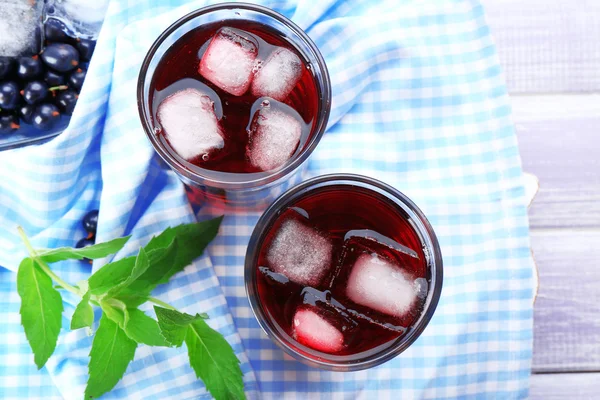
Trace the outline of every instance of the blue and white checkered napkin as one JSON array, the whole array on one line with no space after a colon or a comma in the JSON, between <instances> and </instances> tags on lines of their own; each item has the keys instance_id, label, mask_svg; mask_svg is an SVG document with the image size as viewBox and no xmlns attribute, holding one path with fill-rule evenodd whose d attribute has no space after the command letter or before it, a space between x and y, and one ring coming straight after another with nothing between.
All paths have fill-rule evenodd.
<instances>
[{"instance_id":1,"label":"blue and white checkered napkin","mask_svg":"<svg viewBox=\"0 0 600 400\"><path fill-rule=\"evenodd\" d=\"M481 5L475 0L410 1L324 0L320 2L273 0L261 2L289 17L307 31L324 54L333 82L333 106L330 127L310 161L308 175L345 171L366 174L392 184L417 202L431 221L440 240L445 265L443 293L436 313L422 336L403 354L377 368L353 373L327 372L309 368L284 355L261 331L251 313L243 286L243 266L246 244L259 214L227 215L219 235L206 254L159 291L159 297L188 312L209 312L211 325L224 333L241 360L248 398L324 399L477 398L514 398L527 396L532 350L532 270L522 172L505 84ZM136 80L143 57L152 42L171 22L207 2L178 0L112 1L70 129L46 145L0 153L0 266L0 322L0 398L80 398L86 379L87 356L92 339L80 331L70 332L66 323L55 353L44 369L37 372L19 321L14 269L25 252L14 231L21 224L39 248L71 245L84 234L79 222L86 211L100 207L99 241L131 233L133 238L121 255L130 253L164 227L194 220L182 186L173 173L162 167L142 131L136 105ZM151 349L141 345L124 378L106 398L208 398L204 385L196 380L183 349ZM55 266L59 273L76 282L90 273L90 267L78 261ZM66 296L65 316L72 314L75 300Z\"/></svg>"}]
</instances>

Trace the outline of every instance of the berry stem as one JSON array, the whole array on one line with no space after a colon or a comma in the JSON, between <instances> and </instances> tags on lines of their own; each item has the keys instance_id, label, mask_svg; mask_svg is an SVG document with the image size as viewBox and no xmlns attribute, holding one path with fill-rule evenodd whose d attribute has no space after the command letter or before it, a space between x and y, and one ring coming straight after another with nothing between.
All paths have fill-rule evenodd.
<instances>
[{"instance_id":1,"label":"berry stem","mask_svg":"<svg viewBox=\"0 0 600 400\"><path fill-rule=\"evenodd\" d=\"M60 90L64 90L68 89L68 86L66 85L60 85L58 86L50 87L48 90L52 92L55 91Z\"/></svg>"},{"instance_id":2,"label":"berry stem","mask_svg":"<svg viewBox=\"0 0 600 400\"><path fill-rule=\"evenodd\" d=\"M53 272L50 269L46 263L42 261L36 251L32 246L22 227L18 226L17 230L29 253L31 258L38 264L42 270L58 284L68 291L81 297L81 293L78 289L64 281Z\"/></svg>"}]
</instances>

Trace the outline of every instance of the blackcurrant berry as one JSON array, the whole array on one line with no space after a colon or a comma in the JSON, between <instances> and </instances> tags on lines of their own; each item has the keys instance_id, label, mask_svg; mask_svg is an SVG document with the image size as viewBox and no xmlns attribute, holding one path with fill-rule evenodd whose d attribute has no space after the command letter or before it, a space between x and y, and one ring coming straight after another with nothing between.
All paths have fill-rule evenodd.
<instances>
[{"instance_id":1,"label":"blackcurrant berry","mask_svg":"<svg viewBox=\"0 0 600 400\"><path fill-rule=\"evenodd\" d=\"M16 63L14 58L6 57L0 57L0 80L10 78L15 68L14 68Z\"/></svg>"},{"instance_id":2,"label":"blackcurrant berry","mask_svg":"<svg viewBox=\"0 0 600 400\"><path fill-rule=\"evenodd\" d=\"M17 74L22 80L31 80L36 78L42 75L43 71L43 67L42 63L37 55L30 57L22 57L18 59L18 63Z\"/></svg>"},{"instance_id":3,"label":"blackcurrant berry","mask_svg":"<svg viewBox=\"0 0 600 400\"><path fill-rule=\"evenodd\" d=\"M33 105L39 103L45 99L49 93L47 84L43 82L39 81L30 81L21 92L21 96L22 95L26 103Z\"/></svg>"},{"instance_id":4,"label":"blackcurrant berry","mask_svg":"<svg viewBox=\"0 0 600 400\"><path fill-rule=\"evenodd\" d=\"M91 40L87 39L79 39L77 43L77 48L79 52L81 61L89 61L91 58L95 49L96 41Z\"/></svg>"},{"instance_id":5,"label":"blackcurrant berry","mask_svg":"<svg viewBox=\"0 0 600 400\"><path fill-rule=\"evenodd\" d=\"M80 91L84 82L86 75L87 71L80 68L79 68L71 74L69 78L69 86L78 91Z\"/></svg>"},{"instance_id":6,"label":"blackcurrant berry","mask_svg":"<svg viewBox=\"0 0 600 400\"><path fill-rule=\"evenodd\" d=\"M84 229L89 233L94 235L96 234L98 219L99 210L92 210L85 215L82 221Z\"/></svg>"},{"instance_id":7,"label":"blackcurrant berry","mask_svg":"<svg viewBox=\"0 0 600 400\"><path fill-rule=\"evenodd\" d=\"M55 101L58 106L65 115L70 115L72 114L76 104L78 96L77 93L71 90L65 90L59 92L56 97Z\"/></svg>"},{"instance_id":8,"label":"blackcurrant berry","mask_svg":"<svg viewBox=\"0 0 600 400\"><path fill-rule=\"evenodd\" d=\"M75 247L78 248L83 248L88 247L95 244L95 243L94 239L90 238L91 239L86 238L82 238L84 239L79 240L76 245Z\"/></svg>"},{"instance_id":9,"label":"blackcurrant berry","mask_svg":"<svg viewBox=\"0 0 600 400\"><path fill-rule=\"evenodd\" d=\"M73 46L63 43L54 43L47 45L41 54L41 58L46 65L56 71L63 72L71 71L79 65L79 54Z\"/></svg>"},{"instance_id":10,"label":"blackcurrant berry","mask_svg":"<svg viewBox=\"0 0 600 400\"><path fill-rule=\"evenodd\" d=\"M44 25L45 39L49 42L68 42L70 38L66 32L66 26L61 21L51 18L46 21Z\"/></svg>"},{"instance_id":11,"label":"blackcurrant berry","mask_svg":"<svg viewBox=\"0 0 600 400\"><path fill-rule=\"evenodd\" d=\"M60 112L58 108L53 104L42 104L37 107L33 114L32 122L35 127L41 130L50 130L56 123L60 118Z\"/></svg>"},{"instance_id":12,"label":"blackcurrant berry","mask_svg":"<svg viewBox=\"0 0 600 400\"><path fill-rule=\"evenodd\" d=\"M6 133L10 132L19 128L18 122L18 118L13 114L3 114L1 115L0 116L0 133Z\"/></svg>"},{"instance_id":13,"label":"blackcurrant berry","mask_svg":"<svg viewBox=\"0 0 600 400\"><path fill-rule=\"evenodd\" d=\"M33 115L36 108L34 105L29 104L25 104L21 106L20 106L18 110L18 113L21 120L22 121L28 124L31 124L33 120Z\"/></svg>"},{"instance_id":14,"label":"blackcurrant berry","mask_svg":"<svg viewBox=\"0 0 600 400\"><path fill-rule=\"evenodd\" d=\"M10 81L6 82L0 83L0 109L9 110L13 110L18 106L21 101L21 97L18 86L15 82Z\"/></svg>"},{"instance_id":15,"label":"blackcurrant berry","mask_svg":"<svg viewBox=\"0 0 600 400\"><path fill-rule=\"evenodd\" d=\"M49 69L45 72L44 79L46 82L50 87L64 85L66 81L66 77L63 75Z\"/></svg>"},{"instance_id":16,"label":"blackcurrant berry","mask_svg":"<svg viewBox=\"0 0 600 400\"><path fill-rule=\"evenodd\" d=\"M92 236L91 238L84 238L80 240L76 243L76 248L81 249L91 246L95 244L95 240ZM82 261L87 262L91 264L92 262L93 261L87 258L83 258Z\"/></svg>"}]
</instances>

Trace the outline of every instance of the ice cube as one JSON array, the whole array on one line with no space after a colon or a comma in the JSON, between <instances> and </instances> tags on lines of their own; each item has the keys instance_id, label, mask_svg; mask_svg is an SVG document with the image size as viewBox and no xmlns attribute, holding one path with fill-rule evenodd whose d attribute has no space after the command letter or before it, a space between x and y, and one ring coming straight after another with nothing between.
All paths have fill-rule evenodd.
<instances>
[{"instance_id":1,"label":"ice cube","mask_svg":"<svg viewBox=\"0 0 600 400\"><path fill-rule=\"evenodd\" d=\"M41 42L41 20L43 3L42 1L16 0L9 1L0 0L0 56L9 57L32 55L38 53Z\"/></svg>"},{"instance_id":2,"label":"ice cube","mask_svg":"<svg viewBox=\"0 0 600 400\"><path fill-rule=\"evenodd\" d=\"M293 318L293 336L298 342L316 350L328 353L336 353L343 349L344 345L344 337L341 331L324 318L315 312L307 308L298 309Z\"/></svg>"},{"instance_id":3,"label":"ice cube","mask_svg":"<svg viewBox=\"0 0 600 400\"><path fill-rule=\"evenodd\" d=\"M313 286L318 286L326 276L330 269L333 249L330 240L316 230L295 219L288 219L282 223L268 249L266 259L273 271L284 275L292 281L301 284Z\"/></svg>"},{"instance_id":4,"label":"ice cube","mask_svg":"<svg viewBox=\"0 0 600 400\"><path fill-rule=\"evenodd\" d=\"M206 95L195 89L184 89L173 94L164 99L158 107L157 115L165 135L173 149L182 157L189 160L199 156L206 157L210 152L223 148L224 144L223 134L215 114L212 100Z\"/></svg>"},{"instance_id":5,"label":"ice cube","mask_svg":"<svg viewBox=\"0 0 600 400\"><path fill-rule=\"evenodd\" d=\"M46 7L46 14L50 17L57 19L64 23L67 27L69 31L77 37L83 37L95 39L100 31L109 2L109 0L62 0L49 3Z\"/></svg>"},{"instance_id":6,"label":"ice cube","mask_svg":"<svg viewBox=\"0 0 600 400\"><path fill-rule=\"evenodd\" d=\"M96 0L92 1L86 0L62 0L55 5L59 8L62 6L70 17L73 20L85 23L102 23L109 1L110 0Z\"/></svg>"},{"instance_id":7,"label":"ice cube","mask_svg":"<svg viewBox=\"0 0 600 400\"><path fill-rule=\"evenodd\" d=\"M253 72L254 63L258 53L258 46L252 38L244 36L242 32L226 27L218 31L212 39L201 60L199 67L199 73L205 78L223 90L236 96L240 96L246 92L251 83Z\"/></svg>"},{"instance_id":8,"label":"ice cube","mask_svg":"<svg viewBox=\"0 0 600 400\"><path fill-rule=\"evenodd\" d=\"M349 276L346 288L346 295L352 301L358 304L391 316L401 317L409 312L417 297L418 288L410 277L402 271L400 267L391 263L374 253L369 255L365 253L359 256L353 266Z\"/></svg>"},{"instance_id":9,"label":"ice cube","mask_svg":"<svg viewBox=\"0 0 600 400\"><path fill-rule=\"evenodd\" d=\"M253 116L249 137L249 141L246 154L251 164L263 171L268 171L280 167L288 161L298 146L302 133L302 120L299 114L289 106L268 98L260 98L255 102L260 104Z\"/></svg>"},{"instance_id":10,"label":"ice cube","mask_svg":"<svg viewBox=\"0 0 600 400\"><path fill-rule=\"evenodd\" d=\"M385 316L382 319L380 315L375 315L371 316L357 310L355 305L351 305L347 307L340 301L335 298L329 290L322 291L309 287L305 287L301 293L303 304L321 308L337 315L338 326L342 326L342 331L346 332L350 332L358 327L358 320L372 324L378 325L386 329L399 332L404 332L406 328L396 323L395 319Z\"/></svg>"},{"instance_id":11,"label":"ice cube","mask_svg":"<svg viewBox=\"0 0 600 400\"><path fill-rule=\"evenodd\" d=\"M351 230L346 233L344 237L344 240L346 244L353 242L364 247L364 248L373 250L376 248L382 249L382 245L395 251L397 255L404 259L408 256L418 260L418 253L408 247L399 243L393 239L385 236L375 231L367 229L361 229L359 230Z\"/></svg>"},{"instance_id":12,"label":"ice cube","mask_svg":"<svg viewBox=\"0 0 600 400\"><path fill-rule=\"evenodd\" d=\"M277 100L283 101L291 91L300 78L302 71L302 62L296 54L285 48L278 48L263 62L258 70L255 74L252 84L252 94L256 96L268 96Z\"/></svg>"}]
</instances>

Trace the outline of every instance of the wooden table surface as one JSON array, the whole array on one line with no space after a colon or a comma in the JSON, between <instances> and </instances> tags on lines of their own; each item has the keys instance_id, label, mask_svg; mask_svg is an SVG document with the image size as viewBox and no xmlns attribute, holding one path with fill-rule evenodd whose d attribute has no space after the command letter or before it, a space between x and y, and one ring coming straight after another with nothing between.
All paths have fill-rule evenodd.
<instances>
[{"instance_id":1,"label":"wooden table surface","mask_svg":"<svg viewBox=\"0 0 600 400\"><path fill-rule=\"evenodd\" d=\"M600 399L600 0L482 0L506 77L513 107L513 116L518 136L524 170L538 176L541 188L530 208L531 243L539 273L539 292L534 308L534 351L530 394L532 399Z\"/></svg>"}]
</instances>

